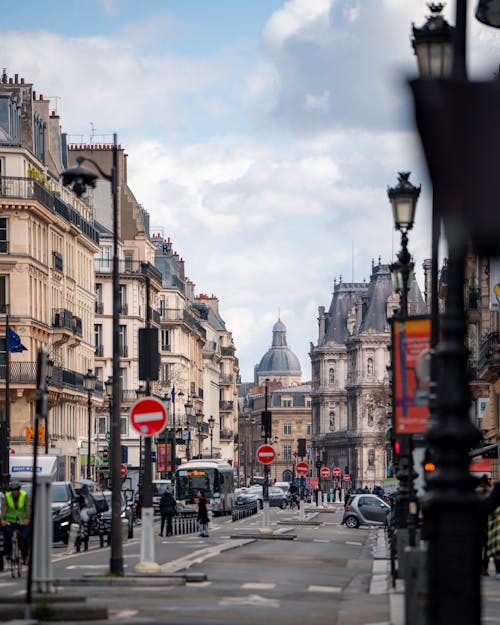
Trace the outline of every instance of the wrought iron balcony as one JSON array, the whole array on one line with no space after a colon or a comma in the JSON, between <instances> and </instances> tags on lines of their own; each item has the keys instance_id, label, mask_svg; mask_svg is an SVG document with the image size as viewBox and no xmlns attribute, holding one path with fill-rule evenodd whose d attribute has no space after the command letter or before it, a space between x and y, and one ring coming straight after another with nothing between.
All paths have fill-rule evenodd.
<instances>
[{"instance_id":1,"label":"wrought iron balcony","mask_svg":"<svg viewBox=\"0 0 500 625\"><path fill-rule=\"evenodd\" d=\"M95 313L99 315L101 315L103 314L104 306L103 302L101 301L96 301L95 304Z\"/></svg>"},{"instance_id":2,"label":"wrought iron balcony","mask_svg":"<svg viewBox=\"0 0 500 625\"><path fill-rule=\"evenodd\" d=\"M219 403L219 409L223 411L232 411L234 406L234 402L232 401L220 400Z\"/></svg>"},{"instance_id":3,"label":"wrought iron balcony","mask_svg":"<svg viewBox=\"0 0 500 625\"><path fill-rule=\"evenodd\" d=\"M231 374L227 374L221 373L219 379L220 383L223 384L232 384L233 382L234 376Z\"/></svg>"},{"instance_id":4,"label":"wrought iron balcony","mask_svg":"<svg viewBox=\"0 0 500 625\"><path fill-rule=\"evenodd\" d=\"M220 430L219 439L222 440L233 440L234 438L234 433L232 430L222 429Z\"/></svg>"},{"instance_id":5,"label":"wrought iron balcony","mask_svg":"<svg viewBox=\"0 0 500 625\"><path fill-rule=\"evenodd\" d=\"M478 365L478 375L481 380L490 381L497 379L500 375L500 332L493 332L486 336L481 346L480 351Z\"/></svg>"}]
</instances>

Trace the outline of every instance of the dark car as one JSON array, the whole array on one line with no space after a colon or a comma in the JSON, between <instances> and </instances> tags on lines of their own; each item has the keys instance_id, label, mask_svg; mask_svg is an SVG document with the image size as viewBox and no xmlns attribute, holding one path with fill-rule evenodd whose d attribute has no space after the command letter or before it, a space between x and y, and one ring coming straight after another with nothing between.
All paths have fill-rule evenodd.
<instances>
[{"instance_id":1,"label":"dark car","mask_svg":"<svg viewBox=\"0 0 500 625\"><path fill-rule=\"evenodd\" d=\"M78 494L72 482L68 481L56 481L51 483L51 508L53 523L53 541L68 544L71 524L80 524L80 506ZM28 495L32 496L32 482L27 482L22 484L22 488Z\"/></svg>"},{"instance_id":2,"label":"dark car","mask_svg":"<svg viewBox=\"0 0 500 625\"><path fill-rule=\"evenodd\" d=\"M384 526L391 510L390 506L378 496L371 494L353 494L345 506L344 515L342 521L348 528L356 528L360 525L365 525Z\"/></svg>"},{"instance_id":3,"label":"dark car","mask_svg":"<svg viewBox=\"0 0 500 625\"><path fill-rule=\"evenodd\" d=\"M287 496L281 488L273 486L274 487L269 487L269 507L276 507L285 508L287 503Z\"/></svg>"},{"instance_id":4,"label":"dark car","mask_svg":"<svg viewBox=\"0 0 500 625\"><path fill-rule=\"evenodd\" d=\"M100 529L103 534L109 536L111 529L112 507L112 491L104 491L103 495L107 503L108 509L100 514ZM128 538L133 538L134 534L134 515L133 510L126 498L123 492L120 493L121 501L121 518L127 520L128 526L127 534Z\"/></svg>"}]
</instances>

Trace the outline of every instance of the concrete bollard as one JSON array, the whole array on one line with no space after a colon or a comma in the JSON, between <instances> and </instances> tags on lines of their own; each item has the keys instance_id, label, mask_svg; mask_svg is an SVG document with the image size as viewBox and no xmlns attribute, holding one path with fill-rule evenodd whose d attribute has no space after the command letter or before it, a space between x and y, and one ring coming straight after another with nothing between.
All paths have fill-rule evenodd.
<instances>
[{"instance_id":1,"label":"concrete bollard","mask_svg":"<svg viewBox=\"0 0 500 625\"><path fill-rule=\"evenodd\" d=\"M76 542L79 537L80 530L79 525L75 523L71 523L66 552L68 555L74 552L76 548Z\"/></svg>"},{"instance_id":2,"label":"concrete bollard","mask_svg":"<svg viewBox=\"0 0 500 625\"><path fill-rule=\"evenodd\" d=\"M426 563L426 552L423 548L406 547L405 552L405 567L404 571L405 585L405 625L425 625L426 621L426 607L427 599L426 586L427 582Z\"/></svg>"},{"instance_id":3,"label":"concrete bollard","mask_svg":"<svg viewBox=\"0 0 500 625\"><path fill-rule=\"evenodd\" d=\"M123 543L128 541L128 520L122 517L121 522L121 533Z\"/></svg>"}]
</instances>

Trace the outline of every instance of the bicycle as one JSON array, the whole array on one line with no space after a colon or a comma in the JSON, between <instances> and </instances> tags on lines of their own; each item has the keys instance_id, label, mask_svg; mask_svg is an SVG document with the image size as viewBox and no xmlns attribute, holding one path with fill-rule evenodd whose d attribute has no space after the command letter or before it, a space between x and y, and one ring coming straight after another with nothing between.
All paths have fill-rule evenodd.
<instances>
[{"instance_id":1,"label":"bicycle","mask_svg":"<svg viewBox=\"0 0 500 625\"><path fill-rule=\"evenodd\" d=\"M21 577L22 562L21 549L21 534L20 529L16 524L13 527L11 543L10 570L12 578Z\"/></svg>"}]
</instances>

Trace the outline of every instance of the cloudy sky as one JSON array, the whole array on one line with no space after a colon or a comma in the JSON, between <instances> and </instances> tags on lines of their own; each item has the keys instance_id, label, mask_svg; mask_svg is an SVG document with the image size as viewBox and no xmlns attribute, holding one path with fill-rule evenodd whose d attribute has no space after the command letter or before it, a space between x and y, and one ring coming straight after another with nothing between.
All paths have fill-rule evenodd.
<instances>
[{"instance_id":1,"label":"cloudy sky","mask_svg":"<svg viewBox=\"0 0 500 625\"><path fill-rule=\"evenodd\" d=\"M221 313L234 336L244 380L252 380L254 366L269 347L278 310L288 330L288 343L301 361L304 380L310 379L309 345L317 342L317 308L329 305L335 278L347 281L369 279L372 258L390 262L400 241L393 228L386 187L396 184L398 171L412 171L412 181L423 186L410 246L418 268L429 255L430 189L412 119L412 104L405 81L417 73L410 40L412 22L421 26L429 12L423 0L94 0L53 0L47 3L25 0L21 3L3 3L0 39L0 65L34 83L35 90L51 100L71 141L101 141L116 131L129 156L129 184L137 199L151 215L151 224L172 238L198 291L219 296ZM479 23L470 15L469 62L472 77L491 77L500 62L500 33ZM450 2L444 13L452 24L454 3Z\"/></svg>"}]
</instances>

